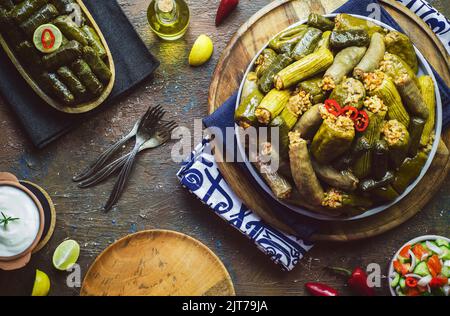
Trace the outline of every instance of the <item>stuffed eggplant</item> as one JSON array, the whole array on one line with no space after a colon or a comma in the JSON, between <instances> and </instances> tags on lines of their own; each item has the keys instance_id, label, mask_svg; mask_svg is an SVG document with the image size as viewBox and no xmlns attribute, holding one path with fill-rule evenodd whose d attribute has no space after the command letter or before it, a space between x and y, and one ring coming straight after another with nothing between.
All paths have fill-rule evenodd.
<instances>
[{"instance_id":1,"label":"stuffed eggplant","mask_svg":"<svg viewBox=\"0 0 450 316\"><path fill-rule=\"evenodd\" d=\"M436 110L435 85L430 76L417 77L417 56L410 40L404 34L386 30L374 23L346 14L338 14L334 20L312 13L305 24L290 28L276 36L255 60L254 66L245 80L241 93L242 97L235 111L235 122L244 128L257 127L255 144L267 141L260 128L269 128L270 142L262 146L275 153L278 170L268 169L268 161L261 159L269 150L258 151L259 155L253 163L276 197L292 204L333 217L358 215L371 208L395 201L420 174L426 162L435 139L434 135Z\"/></svg>"},{"instance_id":2,"label":"stuffed eggplant","mask_svg":"<svg viewBox=\"0 0 450 316\"><path fill-rule=\"evenodd\" d=\"M112 90L114 79L113 62L109 50L94 21L89 19L85 7L76 0L0 0L0 33L3 47L13 56L13 61L19 71L33 89L50 105L62 111L70 113L83 113L99 105ZM81 16L75 20L71 16L74 11L81 9Z\"/></svg>"}]
</instances>

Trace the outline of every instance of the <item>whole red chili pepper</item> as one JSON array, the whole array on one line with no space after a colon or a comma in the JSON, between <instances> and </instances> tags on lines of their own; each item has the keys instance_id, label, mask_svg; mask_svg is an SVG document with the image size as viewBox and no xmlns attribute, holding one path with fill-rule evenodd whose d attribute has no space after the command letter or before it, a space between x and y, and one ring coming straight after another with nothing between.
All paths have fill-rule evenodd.
<instances>
[{"instance_id":1,"label":"whole red chili pepper","mask_svg":"<svg viewBox=\"0 0 450 316\"><path fill-rule=\"evenodd\" d=\"M218 26L222 23L224 19L228 17L231 13L237 6L239 2L239 0L221 0L216 16L215 24Z\"/></svg>"},{"instance_id":2,"label":"whole red chili pepper","mask_svg":"<svg viewBox=\"0 0 450 316\"><path fill-rule=\"evenodd\" d=\"M331 270L341 273L345 274L348 278L347 282L350 288L357 294L365 296L374 296L375 292L373 288L368 285L367 281L368 277L366 273L363 269L359 267L355 268L352 272L349 270L342 268L330 267Z\"/></svg>"},{"instance_id":3,"label":"whole red chili pepper","mask_svg":"<svg viewBox=\"0 0 450 316\"><path fill-rule=\"evenodd\" d=\"M310 294L314 296L339 296L338 291L333 288L327 285L321 283L309 282L305 284L305 287Z\"/></svg>"}]
</instances>

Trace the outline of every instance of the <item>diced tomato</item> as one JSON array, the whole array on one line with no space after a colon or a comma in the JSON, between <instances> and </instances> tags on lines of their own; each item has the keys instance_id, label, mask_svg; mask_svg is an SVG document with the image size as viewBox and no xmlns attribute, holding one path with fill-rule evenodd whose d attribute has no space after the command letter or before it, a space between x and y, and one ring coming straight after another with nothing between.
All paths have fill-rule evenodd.
<instances>
[{"instance_id":1,"label":"diced tomato","mask_svg":"<svg viewBox=\"0 0 450 316\"><path fill-rule=\"evenodd\" d=\"M420 244L416 244L412 249L412 251L418 260L422 260L422 258L424 254L428 254L428 251Z\"/></svg>"},{"instance_id":2,"label":"diced tomato","mask_svg":"<svg viewBox=\"0 0 450 316\"><path fill-rule=\"evenodd\" d=\"M448 282L448 278L444 276L439 276L432 278L432 279L429 284L431 288L432 287L440 287L446 285Z\"/></svg>"},{"instance_id":3,"label":"diced tomato","mask_svg":"<svg viewBox=\"0 0 450 316\"><path fill-rule=\"evenodd\" d=\"M399 273L402 275L404 275L408 273L409 271L410 265L409 263L405 263L405 264L400 263L400 261L396 260L393 263L394 269Z\"/></svg>"},{"instance_id":4,"label":"diced tomato","mask_svg":"<svg viewBox=\"0 0 450 316\"><path fill-rule=\"evenodd\" d=\"M420 290L416 287L412 288L407 288L406 291L406 295L409 296L420 296L421 294Z\"/></svg>"},{"instance_id":5,"label":"diced tomato","mask_svg":"<svg viewBox=\"0 0 450 316\"><path fill-rule=\"evenodd\" d=\"M427 291L427 287L421 286L417 286L417 289L422 293L426 292Z\"/></svg>"},{"instance_id":6,"label":"diced tomato","mask_svg":"<svg viewBox=\"0 0 450 316\"><path fill-rule=\"evenodd\" d=\"M437 255L433 255L428 259L427 264L429 270L433 278L434 277L435 277L441 272L442 266L440 262L439 258Z\"/></svg>"},{"instance_id":7,"label":"diced tomato","mask_svg":"<svg viewBox=\"0 0 450 316\"><path fill-rule=\"evenodd\" d=\"M409 258L410 256L408 252L411 248L411 245L406 245L408 246L403 247L399 254L401 257L405 258Z\"/></svg>"}]
</instances>

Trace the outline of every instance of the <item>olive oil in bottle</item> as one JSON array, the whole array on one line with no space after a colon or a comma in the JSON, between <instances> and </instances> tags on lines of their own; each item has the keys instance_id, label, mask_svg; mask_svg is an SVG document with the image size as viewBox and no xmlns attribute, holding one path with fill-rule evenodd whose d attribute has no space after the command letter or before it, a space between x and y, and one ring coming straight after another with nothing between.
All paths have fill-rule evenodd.
<instances>
[{"instance_id":1,"label":"olive oil in bottle","mask_svg":"<svg viewBox=\"0 0 450 316\"><path fill-rule=\"evenodd\" d=\"M190 14L188 6L184 0L152 0L148 8L147 15L148 21L152 30L161 38L165 40L175 40L181 38L186 33L190 18Z\"/></svg>"}]
</instances>

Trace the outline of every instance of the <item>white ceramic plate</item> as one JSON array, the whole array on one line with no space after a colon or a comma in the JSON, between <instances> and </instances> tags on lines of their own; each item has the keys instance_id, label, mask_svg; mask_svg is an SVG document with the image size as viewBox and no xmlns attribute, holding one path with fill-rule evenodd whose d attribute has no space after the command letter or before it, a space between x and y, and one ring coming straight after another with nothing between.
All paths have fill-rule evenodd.
<instances>
[{"instance_id":1,"label":"white ceramic plate","mask_svg":"<svg viewBox=\"0 0 450 316\"><path fill-rule=\"evenodd\" d=\"M246 156L242 143L238 141L238 152L243 157L244 162L252 175L264 191L280 203L290 209L298 213L315 219L333 221L344 221L355 220L365 218L379 213L396 204L411 192L424 176L428 170L436 153L440 138L442 127L442 107L439 89L432 71L431 67L419 50L415 48L419 63L419 75L427 75L431 76L435 84L436 96L436 112L435 135L440 135L436 137L427 161L419 176L397 199L390 203L379 206L368 210L362 214L352 217L342 218L324 215L286 202L276 198L257 170L253 166ZM268 46L269 42L259 51L251 62L246 71L240 86L235 109L239 106L243 87L246 78L249 72L253 70L255 61L264 49ZM394 30L393 28L379 21L359 15L352 15L362 19L371 21L389 30ZM290 26L287 29L306 23L308 20L302 20ZM329 14L325 17L334 17L338 14ZM240 129L236 128L237 134ZM238 133L238 140L240 137Z\"/></svg>"},{"instance_id":2,"label":"white ceramic plate","mask_svg":"<svg viewBox=\"0 0 450 316\"><path fill-rule=\"evenodd\" d=\"M438 239L443 239L450 243L450 239L446 237L434 235L425 235L423 236L417 237L407 242L403 245L399 249L396 253L392 259L390 263L388 277L389 275L388 281L389 279L388 285L392 296L397 296L395 289L390 286L391 281L393 280L392 276L394 272L393 262L398 256L401 250L407 245L409 245L429 240L430 241L434 241Z\"/></svg>"}]
</instances>

